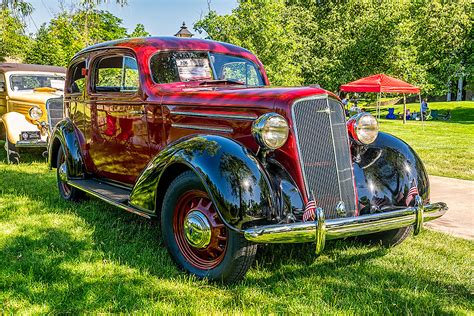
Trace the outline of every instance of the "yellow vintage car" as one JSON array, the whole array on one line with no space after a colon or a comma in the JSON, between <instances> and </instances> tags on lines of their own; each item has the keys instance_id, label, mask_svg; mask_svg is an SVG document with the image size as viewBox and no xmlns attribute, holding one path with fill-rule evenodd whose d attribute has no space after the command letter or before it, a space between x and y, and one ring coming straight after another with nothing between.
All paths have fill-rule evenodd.
<instances>
[{"instance_id":1,"label":"yellow vintage car","mask_svg":"<svg viewBox=\"0 0 474 316\"><path fill-rule=\"evenodd\" d=\"M6 140L7 163L20 163L20 149L34 147L47 149L50 131L58 121L63 118L63 104L62 100L65 77L65 68L53 66L36 65L12 63L0 63L0 137Z\"/></svg>"}]
</instances>

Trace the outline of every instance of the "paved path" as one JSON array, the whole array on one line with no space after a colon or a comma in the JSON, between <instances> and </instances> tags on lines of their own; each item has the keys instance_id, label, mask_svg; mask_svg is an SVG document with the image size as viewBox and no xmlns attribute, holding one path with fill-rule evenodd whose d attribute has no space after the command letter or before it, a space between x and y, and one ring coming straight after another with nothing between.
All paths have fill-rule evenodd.
<instances>
[{"instance_id":1,"label":"paved path","mask_svg":"<svg viewBox=\"0 0 474 316\"><path fill-rule=\"evenodd\" d=\"M447 233L467 239L474 240L474 181L456 179L436 176L429 176L431 188L430 200L434 202L441 201L447 203L449 209L443 217L425 224L431 229Z\"/></svg>"}]
</instances>

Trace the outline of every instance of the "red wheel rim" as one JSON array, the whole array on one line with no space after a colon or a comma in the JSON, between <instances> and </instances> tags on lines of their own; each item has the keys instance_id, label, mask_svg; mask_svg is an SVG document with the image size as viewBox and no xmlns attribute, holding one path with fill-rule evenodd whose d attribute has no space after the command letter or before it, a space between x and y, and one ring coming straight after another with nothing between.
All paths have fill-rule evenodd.
<instances>
[{"instance_id":1,"label":"red wheel rim","mask_svg":"<svg viewBox=\"0 0 474 316\"><path fill-rule=\"evenodd\" d=\"M227 246L228 233L226 228L215 209L214 205L205 192L198 190L193 190L185 193L179 198L176 204L173 216L173 226L174 236L180 251L188 262L197 268L207 270L216 267L224 258ZM209 224L211 232L210 243L204 248L197 248L192 246L186 238L184 229L186 216L193 211L199 211L205 216Z\"/></svg>"},{"instance_id":2,"label":"red wheel rim","mask_svg":"<svg viewBox=\"0 0 474 316\"><path fill-rule=\"evenodd\" d=\"M66 182L62 181L60 177L58 175L58 179L62 190L65 196L68 197L71 193L71 187ZM65 161L65 157L64 153L63 153L60 158L60 162L58 166L57 165L58 170Z\"/></svg>"}]
</instances>

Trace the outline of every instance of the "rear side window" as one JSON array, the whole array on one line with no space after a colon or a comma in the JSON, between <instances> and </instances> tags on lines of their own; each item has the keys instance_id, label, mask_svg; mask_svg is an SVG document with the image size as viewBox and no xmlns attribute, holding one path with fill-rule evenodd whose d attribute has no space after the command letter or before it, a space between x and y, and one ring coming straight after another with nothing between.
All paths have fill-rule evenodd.
<instances>
[{"instance_id":1,"label":"rear side window","mask_svg":"<svg viewBox=\"0 0 474 316\"><path fill-rule=\"evenodd\" d=\"M84 72L85 74L86 65L85 61L83 61L73 66L70 71L71 75L70 82L70 84L68 88L70 93L81 93L84 91L85 87L85 77Z\"/></svg>"},{"instance_id":2,"label":"rear side window","mask_svg":"<svg viewBox=\"0 0 474 316\"><path fill-rule=\"evenodd\" d=\"M105 57L100 59L96 64L94 75L94 81L95 83L94 88L95 92L133 92L138 90L139 84L139 75L137 62L135 58L128 56L119 55L117 56Z\"/></svg>"}]
</instances>

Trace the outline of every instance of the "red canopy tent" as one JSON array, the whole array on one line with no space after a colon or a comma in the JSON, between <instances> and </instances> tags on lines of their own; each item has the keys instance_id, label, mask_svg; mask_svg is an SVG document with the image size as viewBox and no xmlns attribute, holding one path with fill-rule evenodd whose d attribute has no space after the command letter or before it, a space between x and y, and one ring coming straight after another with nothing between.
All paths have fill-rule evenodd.
<instances>
[{"instance_id":1,"label":"red canopy tent","mask_svg":"<svg viewBox=\"0 0 474 316\"><path fill-rule=\"evenodd\" d=\"M380 97L382 92L389 93L415 93L420 94L420 88L410 84L398 79L389 76L384 74L377 74L363 78L362 78L344 85L341 85L340 90L346 92L371 92L378 93L378 100ZM404 95L404 121L405 123L406 109L406 100ZM377 102L377 111L380 118L380 111L379 100ZM421 102L421 95L420 97L420 104Z\"/></svg>"}]
</instances>

